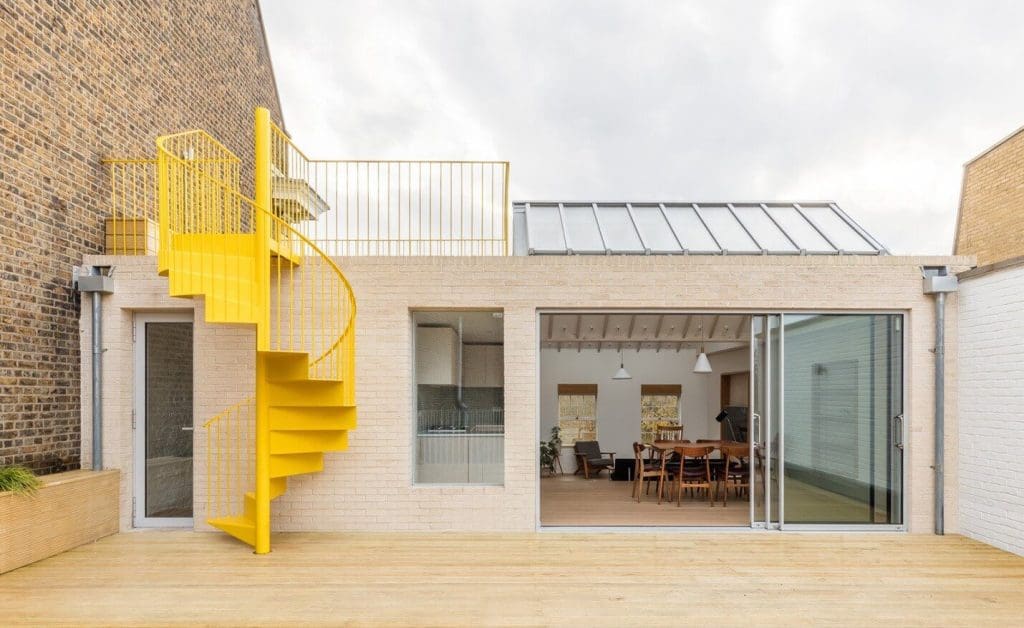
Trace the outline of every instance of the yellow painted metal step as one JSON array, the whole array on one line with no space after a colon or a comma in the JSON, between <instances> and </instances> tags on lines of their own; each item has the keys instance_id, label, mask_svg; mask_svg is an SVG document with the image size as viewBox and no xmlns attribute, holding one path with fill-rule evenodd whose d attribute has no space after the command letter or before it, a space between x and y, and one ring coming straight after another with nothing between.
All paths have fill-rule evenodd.
<instances>
[{"instance_id":1,"label":"yellow painted metal step","mask_svg":"<svg viewBox=\"0 0 1024 628\"><path fill-rule=\"evenodd\" d=\"M258 309L252 300L231 300L208 296L204 300L204 320L209 323L244 323L257 324L260 319Z\"/></svg>"},{"instance_id":2,"label":"yellow painted metal step","mask_svg":"<svg viewBox=\"0 0 1024 628\"><path fill-rule=\"evenodd\" d=\"M195 233L193 234L176 234L171 237L171 251L210 252L241 257L254 258L255 235L250 233ZM282 264L301 264L304 247L302 243L290 240L279 240L271 238L269 242L270 254L275 257L280 257Z\"/></svg>"},{"instance_id":3,"label":"yellow painted metal step","mask_svg":"<svg viewBox=\"0 0 1024 628\"><path fill-rule=\"evenodd\" d=\"M279 382L288 382L309 380L309 354L305 352L275 351L260 351L258 357L265 361L268 381Z\"/></svg>"},{"instance_id":4,"label":"yellow painted metal step","mask_svg":"<svg viewBox=\"0 0 1024 628\"><path fill-rule=\"evenodd\" d=\"M310 406L344 406L345 394L345 388L344 383L334 380L303 380L301 381L277 382L271 381L267 384L269 392L269 404L274 407L297 406L303 407Z\"/></svg>"},{"instance_id":5,"label":"yellow painted metal step","mask_svg":"<svg viewBox=\"0 0 1024 628\"><path fill-rule=\"evenodd\" d=\"M270 482L270 500L273 500L286 492L287 488L287 478L283 477L279 478L272 478ZM255 492L248 492L244 494L244 507L245 517L250 519L255 520Z\"/></svg>"},{"instance_id":6,"label":"yellow painted metal step","mask_svg":"<svg viewBox=\"0 0 1024 628\"><path fill-rule=\"evenodd\" d=\"M270 478L280 478L309 473L321 472L323 468L323 453L297 453L295 454L270 454Z\"/></svg>"},{"instance_id":7,"label":"yellow painted metal step","mask_svg":"<svg viewBox=\"0 0 1024 628\"><path fill-rule=\"evenodd\" d=\"M279 407L271 406L269 412L269 419L270 429L282 431L287 430L305 431L322 430L352 430L356 428L357 420L357 409L353 406L287 406Z\"/></svg>"},{"instance_id":8,"label":"yellow painted metal step","mask_svg":"<svg viewBox=\"0 0 1024 628\"><path fill-rule=\"evenodd\" d=\"M244 516L227 516L207 520L209 524L252 546L255 546L255 519Z\"/></svg>"},{"instance_id":9,"label":"yellow painted metal step","mask_svg":"<svg viewBox=\"0 0 1024 628\"><path fill-rule=\"evenodd\" d=\"M345 450L348 446L348 431L341 430L331 431L318 430L316 431L271 431L270 438L270 448L271 454L291 454L324 452Z\"/></svg>"}]
</instances>

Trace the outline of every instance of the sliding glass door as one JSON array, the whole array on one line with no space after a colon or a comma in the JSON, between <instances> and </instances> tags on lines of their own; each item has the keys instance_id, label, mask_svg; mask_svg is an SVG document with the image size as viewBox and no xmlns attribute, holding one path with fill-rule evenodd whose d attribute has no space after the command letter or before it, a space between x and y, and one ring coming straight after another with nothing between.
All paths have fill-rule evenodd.
<instances>
[{"instance_id":1,"label":"sliding glass door","mask_svg":"<svg viewBox=\"0 0 1024 628\"><path fill-rule=\"evenodd\" d=\"M902 317L898 315L819 315L789 314L783 315L783 396L785 431L783 474L783 524L902 524L902 414L903 364Z\"/></svg>"},{"instance_id":2,"label":"sliding glass door","mask_svg":"<svg viewBox=\"0 0 1024 628\"><path fill-rule=\"evenodd\" d=\"M808 525L853 526L903 525L903 317L897 314L786 314L755 317L752 324L751 457L756 471L752 492L752 522L755 527L795 527Z\"/></svg>"}]
</instances>

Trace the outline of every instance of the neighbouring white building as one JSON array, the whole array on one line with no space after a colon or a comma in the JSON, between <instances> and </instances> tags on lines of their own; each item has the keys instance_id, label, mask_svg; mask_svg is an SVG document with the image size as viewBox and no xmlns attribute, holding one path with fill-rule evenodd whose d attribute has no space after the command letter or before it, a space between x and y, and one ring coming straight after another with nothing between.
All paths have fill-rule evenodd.
<instances>
[{"instance_id":1,"label":"neighbouring white building","mask_svg":"<svg viewBox=\"0 0 1024 628\"><path fill-rule=\"evenodd\" d=\"M1024 437L1024 238L1024 129L1020 129L966 164L957 229L956 254L977 255L978 267L961 273L958 305L960 358L957 391L959 399L959 504L961 533L1024 556Z\"/></svg>"}]
</instances>

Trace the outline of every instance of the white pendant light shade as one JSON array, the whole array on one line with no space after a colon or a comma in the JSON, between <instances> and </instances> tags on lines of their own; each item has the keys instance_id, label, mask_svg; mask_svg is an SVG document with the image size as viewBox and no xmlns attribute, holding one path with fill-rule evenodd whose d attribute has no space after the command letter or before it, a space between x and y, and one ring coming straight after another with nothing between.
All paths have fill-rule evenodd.
<instances>
[{"instance_id":1,"label":"white pendant light shade","mask_svg":"<svg viewBox=\"0 0 1024 628\"><path fill-rule=\"evenodd\" d=\"M626 370L622 361L621 350L620 353L620 367L617 372L613 375L612 380L627 380L632 379L631 375Z\"/></svg>"},{"instance_id":2,"label":"white pendant light shade","mask_svg":"<svg viewBox=\"0 0 1024 628\"><path fill-rule=\"evenodd\" d=\"M712 373L712 368L706 353L702 350L697 357L693 371L696 373Z\"/></svg>"}]
</instances>

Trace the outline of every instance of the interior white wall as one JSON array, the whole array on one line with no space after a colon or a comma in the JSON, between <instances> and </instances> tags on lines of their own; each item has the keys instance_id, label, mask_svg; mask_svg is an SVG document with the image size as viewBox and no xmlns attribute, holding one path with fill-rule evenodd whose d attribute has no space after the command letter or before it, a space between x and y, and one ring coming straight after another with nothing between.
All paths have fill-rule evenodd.
<instances>
[{"instance_id":1,"label":"interior white wall","mask_svg":"<svg viewBox=\"0 0 1024 628\"><path fill-rule=\"evenodd\" d=\"M617 381L610 379L619 367L619 355L616 351L587 349L565 349L544 349L540 350L540 414L541 438L546 440L552 427L557 424L557 384L596 384L598 388L598 439L604 451L616 451L616 457L632 457L632 443L640 439L640 393L642 384L678 384L682 386L681 416L685 438L719 438L719 425L713 418L720 410L720 374L749 370L749 350L744 348L709 355L713 370L710 374L693 374L696 351L690 348L680 350L668 349L657 352L649 349L625 351L623 355L625 366L633 379ZM562 457L563 468L569 473L576 468L571 447L565 447Z\"/></svg>"}]
</instances>

